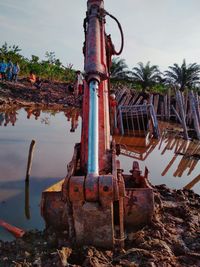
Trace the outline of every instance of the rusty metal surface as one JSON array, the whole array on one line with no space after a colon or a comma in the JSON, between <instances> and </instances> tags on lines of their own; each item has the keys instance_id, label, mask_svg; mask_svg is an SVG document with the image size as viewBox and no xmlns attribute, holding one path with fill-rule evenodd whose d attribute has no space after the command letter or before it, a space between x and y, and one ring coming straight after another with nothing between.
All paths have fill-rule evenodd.
<instances>
[{"instance_id":1,"label":"rusty metal surface","mask_svg":"<svg viewBox=\"0 0 200 267\"><path fill-rule=\"evenodd\" d=\"M105 23L104 14L100 12L104 9L104 4L102 0L91 1L89 0L87 4L88 10L86 19L87 23L86 34L85 65L84 68L86 75L88 81L95 79L99 81L108 78L107 68L106 61L106 49L104 32L105 33L104 25Z\"/></svg>"},{"instance_id":2,"label":"rusty metal surface","mask_svg":"<svg viewBox=\"0 0 200 267\"><path fill-rule=\"evenodd\" d=\"M47 229L50 225L51 226L56 229L63 230L61 229L66 229L68 228L67 221L64 221L63 218L63 213L65 204L63 200L62 199L62 195L61 191L59 192L52 192L54 191L48 192L47 191L42 193L41 212L42 215L45 221Z\"/></svg>"},{"instance_id":3,"label":"rusty metal surface","mask_svg":"<svg viewBox=\"0 0 200 267\"><path fill-rule=\"evenodd\" d=\"M99 177L99 200L102 205L107 205L107 203L115 201L114 200L114 191L113 180L114 180L112 175L104 175Z\"/></svg>"},{"instance_id":4,"label":"rusty metal surface","mask_svg":"<svg viewBox=\"0 0 200 267\"><path fill-rule=\"evenodd\" d=\"M99 178L96 174L96 176L92 175L87 175L86 179L85 180L85 189L84 187L85 193L85 199L86 201L90 201L95 202L93 201L98 201L99 193L98 182Z\"/></svg>"},{"instance_id":5,"label":"rusty metal surface","mask_svg":"<svg viewBox=\"0 0 200 267\"><path fill-rule=\"evenodd\" d=\"M141 227L151 221L154 210L153 190L148 188L129 188L127 189L126 190L126 197L124 202L125 216L125 224L127 229L132 229L133 231L133 227Z\"/></svg>"},{"instance_id":6,"label":"rusty metal surface","mask_svg":"<svg viewBox=\"0 0 200 267\"><path fill-rule=\"evenodd\" d=\"M69 182L69 199L72 201L84 201L84 189L85 177L83 176L75 176L71 177L71 178Z\"/></svg>"},{"instance_id":7,"label":"rusty metal surface","mask_svg":"<svg viewBox=\"0 0 200 267\"><path fill-rule=\"evenodd\" d=\"M114 236L113 215L113 205L111 201L109 206L103 207L97 202L86 202L82 205L74 202L73 205L73 211L75 226L76 242L80 245L93 245L99 247L112 248L114 243Z\"/></svg>"}]
</instances>

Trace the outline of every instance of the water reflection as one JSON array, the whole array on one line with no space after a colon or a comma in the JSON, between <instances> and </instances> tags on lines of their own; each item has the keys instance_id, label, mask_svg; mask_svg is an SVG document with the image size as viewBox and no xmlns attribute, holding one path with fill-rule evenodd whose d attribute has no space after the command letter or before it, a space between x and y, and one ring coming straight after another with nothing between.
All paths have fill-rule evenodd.
<instances>
[{"instance_id":1,"label":"water reflection","mask_svg":"<svg viewBox=\"0 0 200 267\"><path fill-rule=\"evenodd\" d=\"M24 108L24 111L25 109L27 115L27 119L29 119L33 118L37 120L41 117L41 120L40 120L42 124L50 125L50 116L54 116L58 113L63 112L68 122L71 122L71 127L70 132L75 132L75 131L78 127L78 120L79 122L81 116L80 109L72 107L68 108L65 109L61 111L59 110L50 110L47 112L51 115L48 117L49 116L42 117L41 116L41 114L45 111L40 108L28 107ZM5 127L10 124L10 125L15 126L17 120L18 114L17 109L9 109L11 110L1 111L0 114L0 126L5 126Z\"/></svg>"},{"instance_id":2,"label":"water reflection","mask_svg":"<svg viewBox=\"0 0 200 267\"><path fill-rule=\"evenodd\" d=\"M161 153L161 155L165 155L163 154L168 150L169 152L169 150L173 152L173 156L161 174L163 176L165 176L176 160L178 156L182 156L180 159L176 169L173 174L174 177L182 177L183 173L188 169L188 171L187 176L191 175L197 165L200 158L200 142L196 141L188 141L183 139L179 137L178 136L176 132L171 133L170 131L165 131L167 132L163 133L164 138L160 141L163 142L163 139L166 144L164 148Z\"/></svg>"},{"instance_id":3,"label":"water reflection","mask_svg":"<svg viewBox=\"0 0 200 267\"><path fill-rule=\"evenodd\" d=\"M24 229L43 228L44 224L40 214L40 208L39 208L42 191L65 176L67 172L67 165L70 161L73 153L75 143L80 142L81 129L80 127L81 115L79 110L74 108L67 108L64 110L52 110L46 111L38 108L34 109L29 107L25 109L14 109L4 112L0 111L0 209L0 217L12 224ZM170 187L175 188L192 188L195 192L200 193L200 176L199 172L200 168L200 142L194 141L193 142L182 140L176 131L170 130L166 130L169 125L163 126L163 132L160 140L148 139L125 138L120 136L116 137L116 143L122 143L122 154L120 157L121 166L127 173L132 167L133 159L139 160L141 168L144 173L145 167L149 168L151 184L166 184ZM34 154L31 174L29 183L25 183L27 156L30 143L33 139L37 140ZM9 234L0 228L0 239L9 239ZM7 127L3 127L6 122ZM14 123L15 127L11 127Z\"/></svg>"},{"instance_id":4,"label":"water reflection","mask_svg":"<svg viewBox=\"0 0 200 267\"><path fill-rule=\"evenodd\" d=\"M2 126L2 125L6 127L9 123L13 126L14 126L17 120L17 114L18 114L16 110L9 110L11 111L1 112L0 113L0 126Z\"/></svg>"},{"instance_id":5,"label":"water reflection","mask_svg":"<svg viewBox=\"0 0 200 267\"><path fill-rule=\"evenodd\" d=\"M76 108L73 108L69 109L66 111L64 113L67 119L67 121L70 121L71 119L71 127L70 132L75 132L75 130L76 130L78 126L78 122L80 114L80 111Z\"/></svg>"},{"instance_id":6,"label":"water reflection","mask_svg":"<svg viewBox=\"0 0 200 267\"><path fill-rule=\"evenodd\" d=\"M67 165L71 159L75 143L80 142L80 128L77 121L75 125L76 132L71 133L70 130L74 124L74 118L80 122L81 118L79 109L75 112L67 108L64 110L53 110L47 111L40 109L29 109L11 109L5 112L0 112L1 125L0 130L0 218L23 229L32 229L36 228L41 229L45 226L40 215L40 207L41 193L44 189L66 176L67 169ZM25 182L27 162L27 157L30 143L34 138L36 141L36 145L33 157L32 167L29 184ZM0 227L0 239L12 240L12 236ZM12 128L12 117L14 111L16 115L14 126ZM7 121L7 127L4 127L5 117ZM66 120L65 113L69 114ZM27 119L28 113L29 111L29 119ZM38 119L34 118L39 115Z\"/></svg>"},{"instance_id":7,"label":"water reflection","mask_svg":"<svg viewBox=\"0 0 200 267\"><path fill-rule=\"evenodd\" d=\"M162 134L160 140L144 138L134 137L115 136L114 138L117 143L121 144L121 154L120 158L122 167L127 173L131 168L131 159L135 159L140 161L140 164L143 170L147 167L150 171L150 178L153 184L159 184L164 183L173 188L183 188L193 189L198 193L200 193L200 177L199 173L200 165L200 142L196 140L191 141L187 141L181 138L180 131L172 130L166 122L166 126L162 125ZM181 180L174 180L171 178L181 178Z\"/></svg>"}]
</instances>

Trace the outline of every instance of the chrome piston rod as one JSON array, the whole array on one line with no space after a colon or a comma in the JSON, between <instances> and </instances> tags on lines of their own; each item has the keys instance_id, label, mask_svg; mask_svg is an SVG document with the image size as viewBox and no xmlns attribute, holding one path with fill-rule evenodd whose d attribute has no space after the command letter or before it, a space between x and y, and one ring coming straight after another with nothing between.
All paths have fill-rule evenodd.
<instances>
[{"instance_id":1,"label":"chrome piston rod","mask_svg":"<svg viewBox=\"0 0 200 267\"><path fill-rule=\"evenodd\" d=\"M98 82L95 80L91 80L89 84L89 123L88 128L89 126L88 133L88 174L98 175L99 173L99 164L98 160L99 152L99 115L98 94Z\"/></svg>"}]
</instances>

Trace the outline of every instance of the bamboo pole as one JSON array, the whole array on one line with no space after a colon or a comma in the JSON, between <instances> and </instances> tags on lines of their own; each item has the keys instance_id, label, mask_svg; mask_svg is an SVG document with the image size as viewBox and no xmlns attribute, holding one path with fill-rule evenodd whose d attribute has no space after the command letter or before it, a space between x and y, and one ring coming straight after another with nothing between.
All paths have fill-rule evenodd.
<instances>
[{"instance_id":1,"label":"bamboo pole","mask_svg":"<svg viewBox=\"0 0 200 267\"><path fill-rule=\"evenodd\" d=\"M30 173L32 165L33 154L35 145L35 140L32 140L29 148L29 152L27 166L26 175L26 179L24 180L29 181Z\"/></svg>"}]
</instances>

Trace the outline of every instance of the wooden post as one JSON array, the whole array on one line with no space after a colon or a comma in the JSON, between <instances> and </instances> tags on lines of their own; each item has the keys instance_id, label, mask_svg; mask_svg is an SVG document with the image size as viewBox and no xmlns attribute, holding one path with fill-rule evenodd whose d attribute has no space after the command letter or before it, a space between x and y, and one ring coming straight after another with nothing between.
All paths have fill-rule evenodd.
<instances>
[{"instance_id":1,"label":"wooden post","mask_svg":"<svg viewBox=\"0 0 200 267\"><path fill-rule=\"evenodd\" d=\"M165 121L168 117L168 115L167 102L168 98L167 93L164 97L164 113Z\"/></svg>"},{"instance_id":2,"label":"wooden post","mask_svg":"<svg viewBox=\"0 0 200 267\"><path fill-rule=\"evenodd\" d=\"M199 101L198 94L196 91L195 95L192 91L194 98L195 106L198 119L199 125L200 123L200 114Z\"/></svg>"},{"instance_id":3,"label":"wooden post","mask_svg":"<svg viewBox=\"0 0 200 267\"><path fill-rule=\"evenodd\" d=\"M164 118L164 102L162 100L160 104L161 110L161 119L163 122Z\"/></svg>"},{"instance_id":4,"label":"wooden post","mask_svg":"<svg viewBox=\"0 0 200 267\"><path fill-rule=\"evenodd\" d=\"M154 106L155 114L157 115L158 108L159 98L159 94L155 95L154 96Z\"/></svg>"},{"instance_id":5,"label":"wooden post","mask_svg":"<svg viewBox=\"0 0 200 267\"><path fill-rule=\"evenodd\" d=\"M168 95L168 105L167 110L168 108L167 116L168 122L170 120L171 112L170 113L171 109L171 88L168 88L167 97Z\"/></svg>"},{"instance_id":6,"label":"wooden post","mask_svg":"<svg viewBox=\"0 0 200 267\"><path fill-rule=\"evenodd\" d=\"M184 189L186 189L190 190L194 185L200 181L200 175L199 175L196 177L189 183L185 186L184 185Z\"/></svg>"},{"instance_id":7,"label":"wooden post","mask_svg":"<svg viewBox=\"0 0 200 267\"><path fill-rule=\"evenodd\" d=\"M29 180L26 180L25 183L25 215L28 220L30 219L30 208L29 193Z\"/></svg>"},{"instance_id":8,"label":"wooden post","mask_svg":"<svg viewBox=\"0 0 200 267\"><path fill-rule=\"evenodd\" d=\"M190 105L192 112L192 114L194 125L195 130L197 135L197 139L200 140L200 128L197 114L195 104L194 96L192 90L189 94L190 101Z\"/></svg>"},{"instance_id":9,"label":"wooden post","mask_svg":"<svg viewBox=\"0 0 200 267\"><path fill-rule=\"evenodd\" d=\"M186 118L184 110L184 106L182 96L180 91L178 89L176 92L176 99L178 106L178 108L179 110L182 123L182 125L184 132L184 137L187 141L189 139L187 129L186 120L185 120Z\"/></svg>"},{"instance_id":10,"label":"wooden post","mask_svg":"<svg viewBox=\"0 0 200 267\"><path fill-rule=\"evenodd\" d=\"M26 181L29 181L30 174L32 163L33 154L35 145L35 140L32 140L29 148L29 152L27 165L26 176Z\"/></svg>"},{"instance_id":11,"label":"wooden post","mask_svg":"<svg viewBox=\"0 0 200 267\"><path fill-rule=\"evenodd\" d=\"M187 116L188 106L188 90L186 87L186 90L184 100L184 108L186 116Z\"/></svg>"},{"instance_id":12,"label":"wooden post","mask_svg":"<svg viewBox=\"0 0 200 267\"><path fill-rule=\"evenodd\" d=\"M182 123L182 121L177 111L173 105L172 104L172 108L177 118L180 123L181 125Z\"/></svg>"},{"instance_id":13,"label":"wooden post","mask_svg":"<svg viewBox=\"0 0 200 267\"><path fill-rule=\"evenodd\" d=\"M149 104L153 104L153 98L154 98L153 94L150 95Z\"/></svg>"}]
</instances>

